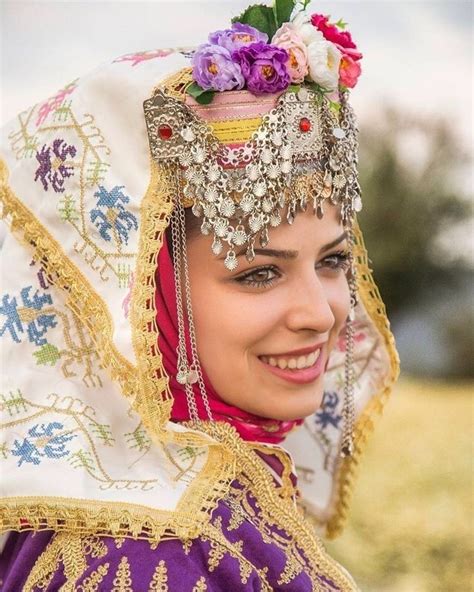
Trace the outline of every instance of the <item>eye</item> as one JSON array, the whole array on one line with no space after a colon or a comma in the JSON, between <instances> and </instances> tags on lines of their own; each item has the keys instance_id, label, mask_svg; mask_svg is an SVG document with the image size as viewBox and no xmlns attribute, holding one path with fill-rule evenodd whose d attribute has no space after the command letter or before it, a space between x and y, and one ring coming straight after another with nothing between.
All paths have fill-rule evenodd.
<instances>
[{"instance_id":1,"label":"eye","mask_svg":"<svg viewBox=\"0 0 474 592\"><path fill-rule=\"evenodd\" d=\"M263 267L256 268L236 278L235 281L246 286L260 288L267 287L273 284L275 280L281 276L280 272L273 266L261 266Z\"/></svg>"},{"instance_id":2,"label":"eye","mask_svg":"<svg viewBox=\"0 0 474 592\"><path fill-rule=\"evenodd\" d=\"M340 271L347 272L350 266L349 255L349 251L342 251L329 255L316 264L316 269L327 269L334 272Z\"/></svg>"}]
</instances>

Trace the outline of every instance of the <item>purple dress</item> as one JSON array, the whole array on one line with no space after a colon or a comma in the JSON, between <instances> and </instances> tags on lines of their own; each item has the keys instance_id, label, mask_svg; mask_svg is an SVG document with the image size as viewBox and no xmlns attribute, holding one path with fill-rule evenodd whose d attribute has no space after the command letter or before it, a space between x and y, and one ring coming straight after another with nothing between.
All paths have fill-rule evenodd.
<instances>
[{"instance_id":1,"label":"purple dress","mask_svg":"<svg viewBox=\"0 0 474 592\"><path fill-rule=\"evenodd\" d=\"M70 533L55 533L51 531L11 533L0 560L0 577L3 581L2 592L51 592L61 590L131 592L162 591L194 592L269 591L301 592L318 591L334 592L357 589L348 574L322 550L318 557L309 557L286 532L268 521L242 483L234 481L227 496L219 502L213 513L210 521L198 538L186 541L165 536L158 544L147 541L122 538L87 536Z\"/></svg>"}]
</instances>

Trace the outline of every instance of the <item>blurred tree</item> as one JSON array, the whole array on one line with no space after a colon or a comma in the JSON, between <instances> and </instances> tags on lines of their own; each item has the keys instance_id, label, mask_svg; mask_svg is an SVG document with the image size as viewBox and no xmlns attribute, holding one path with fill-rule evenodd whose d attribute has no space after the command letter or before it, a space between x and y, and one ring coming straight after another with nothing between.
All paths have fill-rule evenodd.
<instances>
[{"instance_id":1,"label":"blurred tree","mask_svg":"<svg viewBox=\"0 0 474 592\"><path fill-rule=\"evenodd\" d=\"M364 206L359 218L373 266L376 280L392 319L409 306L417 306L424 296L431 295L438 288L455 288L457 280L468 271L468 264L457 254L471 247L454 240L451 254L441 252L438 244L440 235L451 227L470 216L470 206L460 187L470 159L447 121L437 119L429 120L409 118L389 106L384 112L380 121L373 121L361 127L360 142L360 176Z\"/></svg>"}]
</instances>

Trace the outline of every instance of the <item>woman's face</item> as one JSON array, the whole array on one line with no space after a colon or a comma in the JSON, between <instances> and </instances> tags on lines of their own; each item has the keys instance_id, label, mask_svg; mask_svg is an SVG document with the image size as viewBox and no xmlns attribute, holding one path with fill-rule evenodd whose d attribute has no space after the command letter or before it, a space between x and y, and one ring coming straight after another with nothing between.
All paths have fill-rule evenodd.
<instances>
[{"instance_id":1,"label":"woman's face","mask_svg":"<svg viewBox=\"0 0 474 592\"><path fill-rule=\"evenodd\" d=\"M347 243L337 207L328 205L321 220L309 208L306 213L299 212L291 226L285 222L270 231L270 242L266 249L255 249L256 257L252 263L247 262L244 254L240 255L238 269L230 273L224 266L223 255L219 258L212 255L210 237L196 233L188 239L189 270L198 354L202 365L215 389L224 401L256 415L281 420L291 420L308 416L318 409L322 401L324 372L329 355L348 314L350 300L346 274L348 265Z\"/></svg>"}]
</instances>

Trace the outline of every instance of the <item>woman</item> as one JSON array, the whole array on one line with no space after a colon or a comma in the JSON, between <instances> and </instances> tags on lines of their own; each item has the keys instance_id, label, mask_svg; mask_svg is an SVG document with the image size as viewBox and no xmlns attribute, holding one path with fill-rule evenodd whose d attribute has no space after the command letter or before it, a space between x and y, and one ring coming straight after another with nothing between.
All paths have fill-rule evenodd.
<instances>
[{"instance_id":1,"label":"woman","mask_svg":"<svg viewBox=\"0 0 474 592\"><path fill-rule=\"evenodd\" d=\"M3 248L8 260L0 310L7 374L2 392L4 485L0 520L7 535L0 563L4 590L356 590L350 576L327 555L313 528L335 535L344 521L351 480L374 409L380 409L398 367L384 309L371 278L354 212L361 207L357 180L355 127L345 88L356 82L360 57L350 37L325 17L298 12L290 22L275 21L276 33L254 28L250 9L229 29L213 33L194 55L192 71L186 54L169 51L145 52L117 60L20 115L6 130L2 147L2 201L12 232Z\"/></svg>"}]
</instances>

